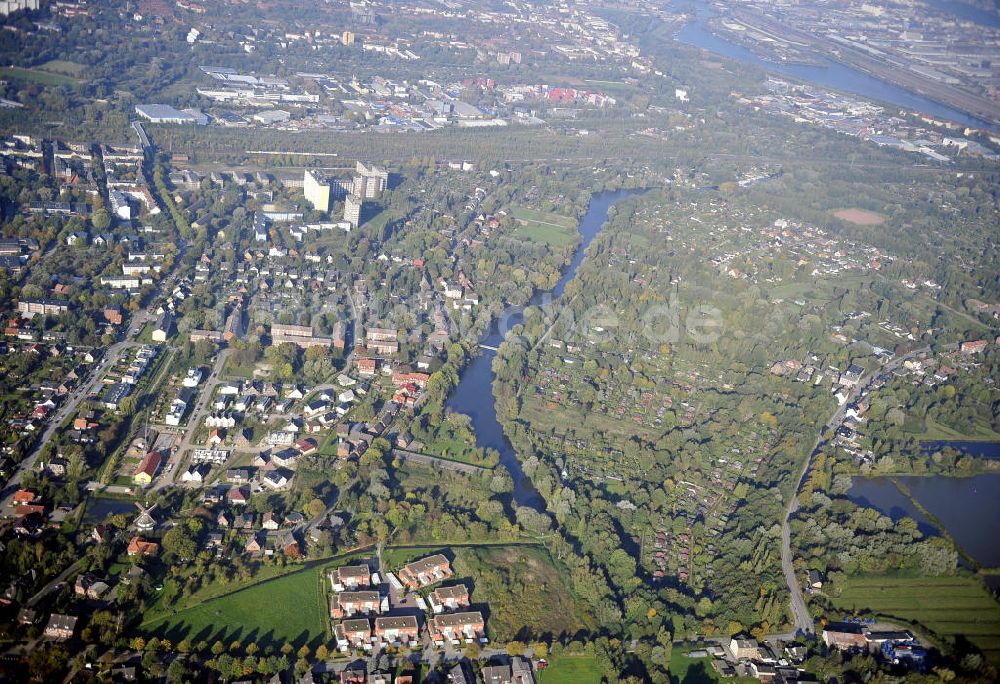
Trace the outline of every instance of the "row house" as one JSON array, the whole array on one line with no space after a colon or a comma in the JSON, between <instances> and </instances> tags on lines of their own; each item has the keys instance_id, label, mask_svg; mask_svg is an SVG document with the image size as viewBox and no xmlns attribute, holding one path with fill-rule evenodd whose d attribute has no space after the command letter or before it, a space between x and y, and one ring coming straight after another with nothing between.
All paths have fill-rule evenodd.
<instances>
[{"instance_id":1,"label":"row house","mask_svg":"<svg viewBox=\"0 0 1000 684\"><path fill-rule=\"evenodd\" d=\"M331 616L338 619L359 614L379 614L381 610L381 600L378 591L346 591L335 595L331 599Z\"/></svg>"},{"instance_id":2,"label":"row house","mask_svg":"<svg viewBox=\"0 0 1000 684\"><path fill-rule=\"evenodd\" d=\"M440 554L436 554L405 565L399 572L400 579L411 589L419 589L444 580L452 576L449 559Z\"/></svg>"},{"instance_id":3,"label":"row house","mask_svg":"<svg viewBox=\"0 0 1000 684\"><path fill-rule=\"evenodd\" d=\"M445 587L438 587L430 594L429 599L433 612L439 614L448 611L453 611L470 606L470 599L468 590L466 586L462 584Z\"/></svg>"},{"instance_id":4,"label":"row house","mask_svg":"<svg viewBox=\"0 0 1000 684\"><path fill-rule=\"evenodd\" d=\"M338 648L341 652L345 652L352 648L372 649L372 630L370 622L367 618L357 618L355 619L345 619L336 626L335 633Z\"/></svg>"},{"instance_id":5,"label":"row house","mask_svg":"<svg viewBox=\"0 0 1000 684\"><path fill-rule=\"evenodd\" d=\"M469 643L483 639L485 635L485 625L481 612L462 612L435 616L431 619L429 628L431 639L437 643L448 642L455 644L459 643L463 640Z\"/></svg>"},{"instance_id":6,"label":"row house","mask_svg":"<svg viewBox=\"0 0 1000 684\"><path fill-rule=\"evenodd\" d=\"M380 617L375 619L375 636L384 643L404 645L417 640L419 635L419 626L416 616L397 616L395 617Z\"/></svg>"},{"instance_id":7,"label":"row house","mask_svg":"<svg viewBox=\"0 0 1000 684\"><path fill-rule=\"evenodd\" d=\"M371 586L371 575L369 567L363 564L339 567L331 573L331 581L335 591L340 592L347 590L353 591L361 587L366 587Z\"/></svg>"}]
</instances>

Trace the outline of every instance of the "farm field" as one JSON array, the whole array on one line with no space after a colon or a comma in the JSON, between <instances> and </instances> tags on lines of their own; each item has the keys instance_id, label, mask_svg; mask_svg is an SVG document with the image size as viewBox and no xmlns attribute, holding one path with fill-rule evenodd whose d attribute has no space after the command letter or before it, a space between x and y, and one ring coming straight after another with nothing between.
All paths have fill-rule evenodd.
<instances>
[{"instance_id":1,"label":"farm field","mask_svg":"<svg viewBox=\"0 0 1000 684\"><path fill-rule=\"evenodd\" d=\"M847 612L871 613L903 621L915 621L917 627L924 626L939 636L949 640L961 635L980 648L991 662L1000 664L1000 606L975 579L964 577L855 577L846 579L839 592L831 592L831 599L836 607Z\"/></svg>"},{"instance_id":2,"label":"farm field","mask_svg":"<svg viewBox=\"0 0 1000 684\"><path fill-rule=\"evenodd\" d=\"M548 667L537 673L537 681L541 684L588 684L592 682L595 684L601 681L602 677L595 658L592 654L564 654L548 658Z\"/></svg>"},{"instance_id":3,"label":"farm field","mask_svg":"<svg viewBox=\"0 0 1000 684\"><path fill-rule=\"evenodd\" d=\"M544 243L556 247L572 244L579 236L574 218L529 209L522 207L515 207L511 210L511 214L519 224L515 231L515 235L522 238Z\"/></svg>"},{"instance_id":4,"label":"farm field","mask_svg":"<svg viewBox=\"0 0 1000 684\"><path fill-rule=\"evenodd\" d=\"M228 643L235 640L245 643L269 644L279 646L290 642L297 648L306 643L313 648L326 641L326 601L322 586L324 564L308 568L209 600L171 615L144 622L140 627L144 632L168 638L176 642L186 638L195 641L205 640L211 643L218 640Z\"/></svg>"}]
</instances>

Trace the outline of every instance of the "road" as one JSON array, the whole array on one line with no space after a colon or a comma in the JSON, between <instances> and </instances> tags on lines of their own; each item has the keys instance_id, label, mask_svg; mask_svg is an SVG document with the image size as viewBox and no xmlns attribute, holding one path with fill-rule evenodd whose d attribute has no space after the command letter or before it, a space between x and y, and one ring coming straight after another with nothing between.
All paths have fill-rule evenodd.
<instances>
[{"instance_id":1,"label":"road","mask_svg":"<svg viewBox=\"0 0 1000 684\"><path fill-rule=\"evenodd\" d=\"M399 458L427 465L433 465L458 472L470 474L480 474L485 472L489 469L473 465L436 457L420 453L397 448L392 450L392 455Z\"/></svg>"},{"instance_id":2,"label":"road","mask_svg":"<svg viewBox=\"0 0 1000 684\"><path fill-rule=\"evenodd\" d=\"M223 382L221 374L227 360L233 352L233 348L226 348L219 352L207 379L200 389L197 402L189 417L182 441L176 446L164 467L165 472L156 481L152 489L157 490L173 483L174 478L180 476L180 466L187 451L196 446L193 442L193 438L204 417L208 412L210 402L215 393L216 388ZM168 477L167 468L170 468L170 474L174 477Z\"/></svg>"},{"instance_id":3,"label":"road","mask_svg":"<svg viewBox=\"0 0 1000 684\"><path fill-rule=\"evenodd\" d=\"M36 605L40 600L53 591L57 590L69 577L73 575L81 569L82 559L78 559L61 573L44 586L32 597L25 603L26 607L30 608Z\"/></svg>"},{"instance_id":4,"label":"road","mask_svg":"<svg viewBox=\"0 0 1000 684\"><path fill-rule=\"evenodd\" d=\"M797 634L810 634L814 632L814 622L808 611L802 592L801 583L793 568L790 544L790 519L797 512L799 505L798 493L811 466L813 458L824 443L824 435L841 424L848 406L856 401L858 396L870 386L873 379L879 374L892 371L899 367L906 361L929 351L929 347L925 347L894 359L862 379L850 393L846 402L839 406L833 415L820 431L799 474L794 491L787 505L781 531L781 556L782 568L791 598L792 623Z\"/></svg>"},{"instance_id":5,"label":"road","mask_svg":"<svg viewBox=\"0 0 1000 684\"><path fill-rule=\"evenodd\" d=\"M69 394L65 400L49 418L44 429L30 452L18 465L17 469L4 486L0 503L0 515L11 518L14 514L13 495L19 489L25 472L32 470L45 447L67 419L74 416L80 403L94 392L108 369L117 362L123 351L139 345L131 339L133 334L145 320L145 314L137 314L132 320L123 340L111 345L102 359L94 365L87 377Z\"/></svg>"}]
</instances>

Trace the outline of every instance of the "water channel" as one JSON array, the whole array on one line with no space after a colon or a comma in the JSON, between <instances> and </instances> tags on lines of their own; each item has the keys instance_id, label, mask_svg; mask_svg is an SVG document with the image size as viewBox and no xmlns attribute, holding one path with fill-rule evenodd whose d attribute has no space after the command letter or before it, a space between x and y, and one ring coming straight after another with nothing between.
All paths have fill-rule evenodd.
<instances>
[{"instance_id":1,"label":"water channel","mask_svg":"<svg viewBox=\"0 0 1000 684\"><path fill-rule=\"evenodd\" d=\"M495 449L500 454L500 461L511 474L514 484L513 499L518 506L528 506L540 511L545 509L544 502L523 471L514 450L498 422L492 386L493 379L492 364L495 352L482 348L479 354L467 365L461 375L459 384L446 404L446 408L469 415L477 437L477 447ZM561 278L551 291L535 293L527 307L557 301L583 261L586 249L607 222L609 209L612 205L642 191L632 190L620 190L596 193L592 196L587 211L579 225L582 240ZM489 347L498 347L511 327L522 323L524 307L508 307L480 343Z\"/></svg>"},{"instance_id":2,"label":"water channel","mask_svg":"<svg viewBox=\"0 0 1000 684\"><path fill-rule=\"evenodd\" d=\"M742 62L754 64L772 72L835 90L857 94L872 100L946 119L970 126L995 130L1000 128L988 122L866 74L858 70L828 59L822 66L780 63L763 59L748 48L730 42L710 31L706 21L718 13L707 3L695 3L695 19L683 27L677 34L678 41ZM950 4L941 0L941 9Z\"/></svg>"}]
</instances>

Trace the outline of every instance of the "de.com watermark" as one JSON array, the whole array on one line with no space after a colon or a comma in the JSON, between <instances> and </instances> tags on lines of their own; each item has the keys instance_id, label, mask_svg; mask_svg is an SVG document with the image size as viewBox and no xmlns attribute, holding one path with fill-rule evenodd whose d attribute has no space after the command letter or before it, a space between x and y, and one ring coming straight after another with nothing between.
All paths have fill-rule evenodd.
<instances>
[{"instance_id":1,"label":"de.com watermark","mask_svg":"<svg viewBox=\"0 0 1000 684\"><path fill-rule=\"evenodd\" d=\"M665 303L654 304L641 310L637 319L633 317L624 322L619 314L608 305L595 305L578 312L570 305L560 303L559 299L547 293L525 308L507 308L499 318L494 329L506 343L518 343L527 348L533 343L524 333L526 321L535 332L539 323L545 327L539 338L539 343L557 330L561 341L571 340L595 345L615 341L622 328L629 328L628 333L637 332L640 341L652 346L680 344L709 345L717 341L724 333L725 327L722 311L707 302L683 307L677 294L672 294Z\"/></svg>"}]
</instances>

